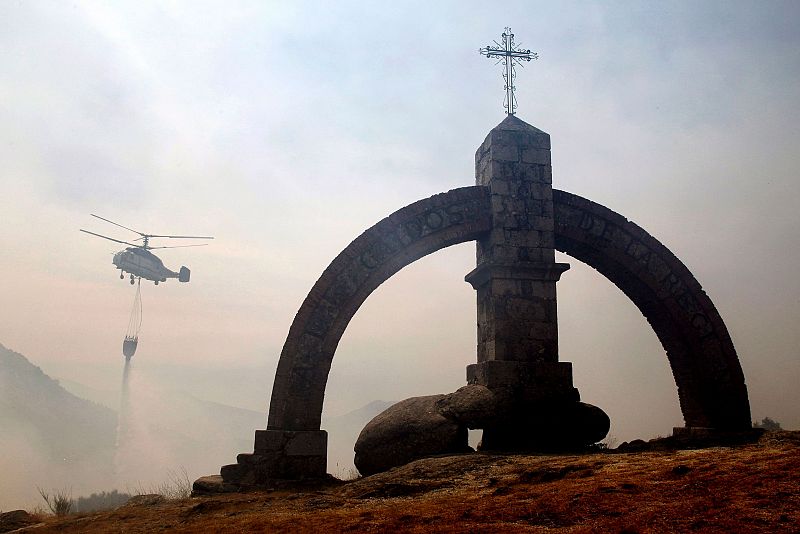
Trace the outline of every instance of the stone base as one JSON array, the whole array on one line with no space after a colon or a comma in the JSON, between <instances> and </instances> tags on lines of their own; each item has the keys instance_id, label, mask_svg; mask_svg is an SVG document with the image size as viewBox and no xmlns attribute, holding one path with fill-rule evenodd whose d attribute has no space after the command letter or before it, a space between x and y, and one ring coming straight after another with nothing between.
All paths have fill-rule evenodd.
<instances>
[{"instance_id":1,"label":"stone base","mask_svg":"<svg viewBox=\"0 0 800 534\"><path fill-rule=\"evenodd\" d=\"M500 415L496 416L483 427L483 437L480 449L485 451L550 452L580 449L603 439L610 428L610 419L600 408L580 402L579 391L573 387L571 363L566 362L489 360L467 366L467 383L485 386L496 396L498 405L503 407Z\"/></svg>"},{"instance_id":2,"label":"stone base","mask_svg":"<svg viewBox=\"0 0 800 534\"><path fill-rule=\"evenodd\" d=\"M220 475L210 475L198 478L193 484L192 489L192 496L208 495L212 494L237 492L240 491L240 486L224 482Z\"/></svg>"},{"instance_id":3,"label":"stone base","mask_svg":"<svg viewBox=\"0 0 800 534\"><path fill-rule=\"evenodd\" d=\"M610 420L603 410L595 406L579 402L561 402L559 403L539 403L516 407L501 421L484 427L482 440L479 449L483 451L512 452L565 452L579 450L604 439L610 428Z\"/></svg>"},{"instance_id":4,"label":"stone base","mask_svg":"<svg viewBox=\"0 0 800 534\"><path fill-rule=\"evenodd\" d=\"M580 396L572 381L572 367L570 362L530 362L490 360L467 366L467 383L485 386L497 394L514 396L514 404L526 404L542 402L576 402L580 400Z\"/></svg>"},{"instance_id":5,"label":"stone base","mask_svg":"<svg viewBox=\"0 0 800 534\"><path fill-rule=\"evenodd\" d=\"M242 486L256 486L265 485L274 480L301 480L325 478L327 468L327 432L322 430L306 431L256 430L254 452L238 454L237 463L223 466L220 471L222 483Z\"/></svg>"}]
</instances>

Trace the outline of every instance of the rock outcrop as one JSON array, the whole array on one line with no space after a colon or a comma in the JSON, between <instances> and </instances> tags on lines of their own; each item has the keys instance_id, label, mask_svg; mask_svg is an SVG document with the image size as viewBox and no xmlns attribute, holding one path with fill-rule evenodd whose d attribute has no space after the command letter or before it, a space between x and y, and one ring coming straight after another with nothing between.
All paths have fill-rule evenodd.
<instances>
[{"instance_id":1,"label":"rock outcrop","mask_svg":"<svg viewBox=\"0 0 800 534\"><path fill-rule=\"evenodd\" d=\"M467 452L472 450L467 443L467 426L446 417L437 409L437 403L446 397L445 395L433 395L406 399L390 407L370 421L361 432L355 445L355 465L361 474L367 476L430 455Z\"/></svg>"},{"instance_id":2,"label":"rock outcrop","mask_svg":"<svg viewBox=\"0 0 800 534\"><path fill-rule=\"evenodd\" d=\"M472 450L467 444L467 429L494 429L490 443L484 443L478 448L496 451L519 452L569 450L578 450L604 439L611 425L608 416L598 407L578 401L528 405L526 410L520 410L512 397L496 394L485 386L472 384L463 387L453 393L409 398L390 407L370 421L361 432L355 445L355 464L360 473L366 476L387 470L427 456L467 452Z\"/></svg>"}]
</instances>

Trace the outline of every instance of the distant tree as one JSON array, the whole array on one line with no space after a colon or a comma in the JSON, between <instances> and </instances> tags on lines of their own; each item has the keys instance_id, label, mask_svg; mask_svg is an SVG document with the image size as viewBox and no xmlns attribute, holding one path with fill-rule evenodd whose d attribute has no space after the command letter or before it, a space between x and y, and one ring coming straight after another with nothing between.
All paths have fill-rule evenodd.
<instances>
[{"instance_id":1,"label":"distant tree","mask_svg":"<svg viewBox=\"0 0 800 534\"><path fill-rule=\"evenodd\" d=\"M76 511L83 513L97 511L114 509L126 503L132 496L127 493L119 493L116 489L110 492L93 493L88 497L78 497L76 504Z\"/></svg>"},{"instance_id":2,"label":"distant tree","mask_svg":"<svg viewBox=\"0 0 800 534\"><path fill-rule=\"evenodd\" d=\"M754 428L761 428L769 431L773 431L782 430L781 424L774 420L769 417L764 417L760 423L756 421L752 423Z\"/></svg>"}]
</instances>

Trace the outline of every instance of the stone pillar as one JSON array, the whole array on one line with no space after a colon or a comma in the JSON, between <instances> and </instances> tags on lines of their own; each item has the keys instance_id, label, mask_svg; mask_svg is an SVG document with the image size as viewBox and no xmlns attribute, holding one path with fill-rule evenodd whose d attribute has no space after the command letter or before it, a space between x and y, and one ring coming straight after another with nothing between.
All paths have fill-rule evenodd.
<instances>
[{"instance_id":1,"label":"stone pillar","mask_svg":"<svg viewBox=\"0 0 800 534\"><path fill-rule=\"evenodd\" d=\"M554 262L554 219L549 135L510 115L502 123L492 130L476 153L476 184L489 187L493 225L488 237L477 242L477 268L465 278L478 292L478 362L497 361L556 362L558 358L556 295L556 282L569 265Z\"/></svg>"},{"instance_id":2,"label":"stone pillar","mask_svg":"<svg viewBox=\"0 0 800 534\"><path fill-rule=\"evenodd\" d=\"M476 154L476 184L489 187L493 220L492 231L477 243L477 267L464 278L477 290L478 330L477 363L467 367L467 383L487 386L513 406L505 419L484 429L482 449L528 450L538 448L543 437L537 436L535 426L550 426L557 412L561 418L565 405L572 411L580 398L572 383L571 363L558 361L558 343L556 283L569 264L554 262L554 218L549 135L511 115L490 132ZM555 429L538 429L542 435Z\"/></svg>"}]
</instances>

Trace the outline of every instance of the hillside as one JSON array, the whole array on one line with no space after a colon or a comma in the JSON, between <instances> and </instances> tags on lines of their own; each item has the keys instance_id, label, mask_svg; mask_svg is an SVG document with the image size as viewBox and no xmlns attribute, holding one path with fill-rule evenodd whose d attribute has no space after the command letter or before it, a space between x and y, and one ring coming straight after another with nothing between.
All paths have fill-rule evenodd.
<instances>
[{"instance_id":1,"label":"hillside","mask_svg":"<svg viewBox=\"0 0 800 534\"><path fill-rule=\"evenodd\" d=\"M34 441L42 443L49 457L65 461L77 461L113 447L116 427L116 414L112 410L73 395L20 354L0 345L0 424L4 430L15 428L27 428L36 434Z\"/></svg>"},{"instance_id":2,"label":"hillside","mask_svg":"<svg viewBox=\"0 0 800 534\"><path fill-rule=\"evenodd\" d=\"M73 484L78 492L83 485L69 482L78 479L89 487L104 487L109 483L113 465L113 451L117 420L115 412L107 408L80 398L70 393L22 355L0 345L0 471L0 507L20 506L38 501L37 486L50 488Z\"/></svg>"},{"instance_id":3,"label":"hillside","mask_svg":"<svg viewBox=\"0 0 800 534\"><path fill-rule=\"evenodd\" d=\"M204 389L189 379L177 384L158 382L134 365L130 372L127 439L115 450L117 415L108 405L119 406L120 382L89 386L75 381L64 384L52 378L22 355L0 345L0 490L0 510L18 507L29 507L41 502L36 486L48 489L70 487L76 497L98 491L114 489L127 490L158 485L169 479L172 473L186 473L191 478L206 474L235 459L237 453L252 451L254 430L266 426L266 414L199 398ZM344 476L353 470L353 445L359 432L368 421L392 403L376 401L344 415L324 418L324 427L331 429L329 447L330 472Z\"/></svg>"},{"instance_id":4,"label":"hillside","mask_svg":"<svg viewBox=\"0 0 800 534\"><path fill-rule=\"evenodd\" d=\"M29 507L42 502L37 489L71 488L75 497L98 491L156 485L170 477L164 473L185 471L192 477L231 461L236 453L252 449L253 430L264 425L264 414L197 399L187 394L156 387L134 371L131 375L129 425L128 439L116 450L117 413L105 406L85 399L67 390L93 390L76 382L64 386L21 354L0 345L0 486L0 511L18 507ZM107 386L110 397L115 396L119 404L119 381Z\"/></svg>"},{"instance_id":5,"label":"hillside","mask_svg":"<svg viewBox=\"0 0 800 534\"><path fill-rule=\"evenodd\" d=\"M423 459L378 475L345 483L332 481L323 486L192 498L184 501L129 505L112 512L47 520L25 532L148 532L167 529L177 532L213 531L218 532L266 531L319 532L365 531L452 532L692 532L799 532L800 522L800 432L768 432L758 443L732 448L720 447L704 449L552 456L474 454Z\"/></svg>"}]
</instances>

